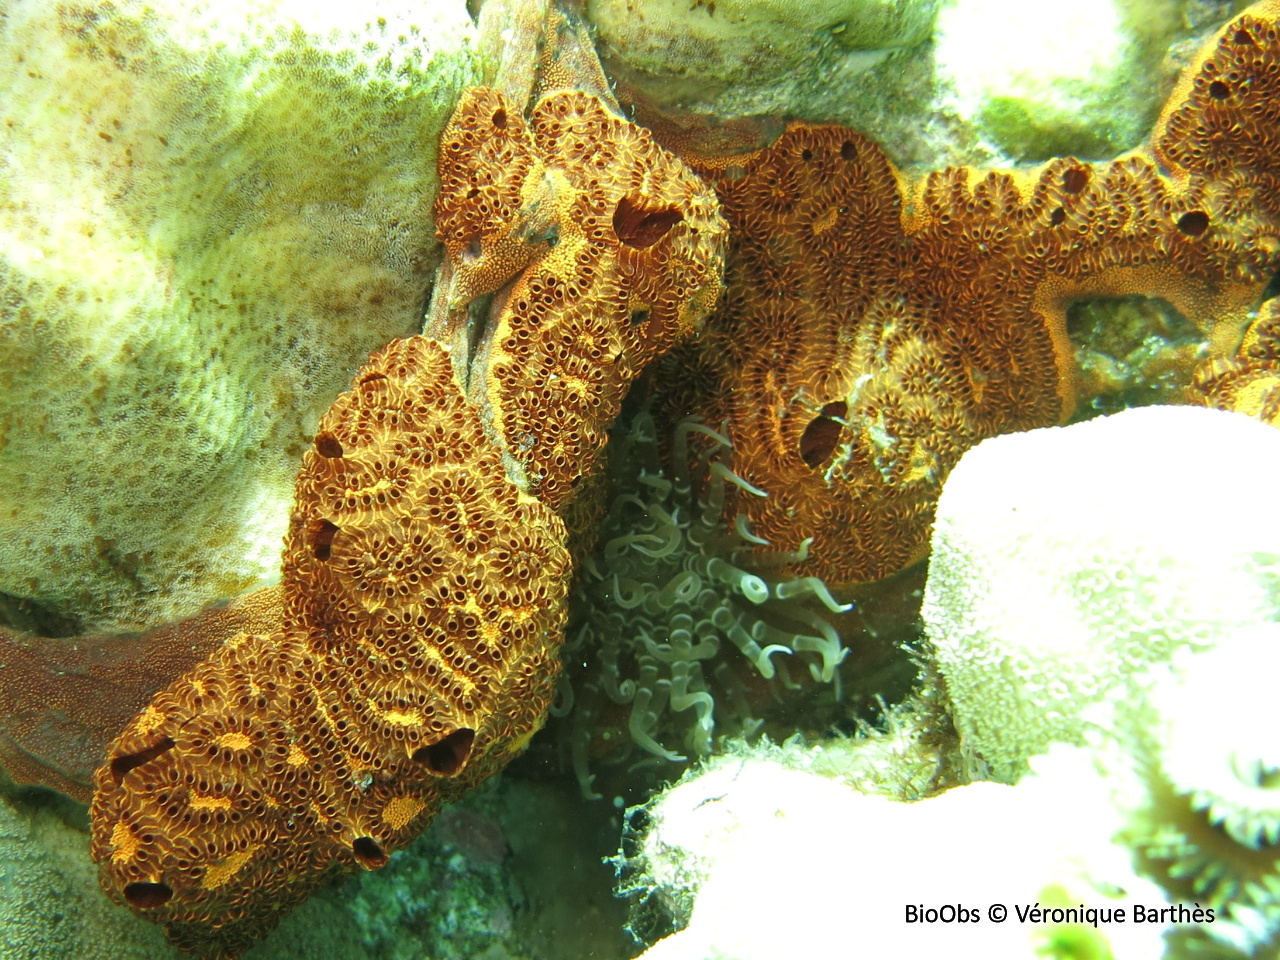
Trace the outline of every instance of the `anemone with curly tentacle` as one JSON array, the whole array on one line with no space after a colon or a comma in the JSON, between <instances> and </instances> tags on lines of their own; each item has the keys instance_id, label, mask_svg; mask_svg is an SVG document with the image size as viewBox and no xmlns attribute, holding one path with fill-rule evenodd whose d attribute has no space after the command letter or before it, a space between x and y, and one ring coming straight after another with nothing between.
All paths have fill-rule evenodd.
<instances>
[{"instance_id":1,"label":"anemone with curly tentacle","mask_svg":"<svg viewBox=\"0 0 1280 960\"><path fill-rule=\"evenodd\" d=\"M729 706L719 677L727 662L719 654L725 643L737 648L759 677L785 688L799 687L786 662L792 655L803 659L813 682L840 685L836 668L848 652L824 613L842 613L852 606L838 603L818 577L782 578L777 571L804 558L809 543L792 552L751 552L768 542L750 532L744 515L725 517L726 492L730 485L755 498L768 495L727 468L728 438L690 417L674 428L669 469L661 464L654 420L642 411L619 438L610 457L616 494L601 528L601 546L584 564L573 596L580 624L568 653L590 650L598 671L583 687L629 709L627 729L632 742L662 760L675 763L712 753L717 712L749 731L756 724L745 701ZM573 762L585 792L591 795L584 743L592 707L579 704ZM693 720L681 731L685 753L673 751L659 740L666 715L692 711ZM574 705L574 689L568 677L561 680L558 712L564 716Z\"/></svg>"}]
</instances>

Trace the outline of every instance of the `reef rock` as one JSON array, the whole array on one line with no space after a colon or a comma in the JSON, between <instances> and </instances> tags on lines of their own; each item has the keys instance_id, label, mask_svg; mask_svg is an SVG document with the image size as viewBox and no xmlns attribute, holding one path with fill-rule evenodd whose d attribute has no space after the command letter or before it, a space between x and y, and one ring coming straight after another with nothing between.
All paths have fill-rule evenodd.
<instances>
[{"instance_id":1,"label":"reef rock","mask_svg":"<svg viewBox=\"0 0 1280 960\"><path fill-rule=\"evenodd\" d=\"M641 121L695 144L697 153L765 143L778 133L778 118L841 123L879 140L897 165L1002 164L1064 156L1105 159L1140 144L1189 56L1225 19L1248 5L1240 0L1086 0L1051 12L1013 0L882 0L830 0L802 5L763 0L675 2L671 0L584 0L621 100L635 105Z\"/></svg>"},{"instance_id":2,"label":"reef rock","mask_svg":"<svg viewBox=\"0 0 1280 960\"><path fill-rule=\"evenodd\" d=\"M123 3L9 3L0 27L0 439L0 589L84 630L125 631L179 618L272 574L278 565L294 475L317 420L372 348L416 330L435 259L432 208L436 190L436 142L462 89L479 78L474 29L463 7L393 2L372 13L296 0L242 0L212 5L183 0Z\"/></svg>"},{"instance_id":3,"label":"reef rock","mask_svg":"<svg viewBox=\"0 0 1280 960\"><path fill-rule=\"evenodd\" d=\"M0 772L0 930L0 955L7 960L179 960L181 953L164 942L161 932L152 925L116 907L96 882L96 871L86 855L86 837L51 808L37 809L14 801Z\"/></svg>"},{"instance_id":4,"label":"reef rock","mask_svg":"<svg viewBox=\"0 0 1280 960\"><path fill-rule=\"evenodd\" d=\"M1195 43L1192 37L1246 4L1188 2L1184 0L1086 0L1057 8L1047 17L1043 9L1014 0L957 0L940 11L932 52L937 109L960 122L993 152L1017 160L1037 161L1070 153L1082 158L1107 158L1141 144Z\"/></svg>"},{"instance_id":5,"label":"reef rock","mask_svg":"<svg viewBox=\"0 0 1280 960\"><path fill-rule=\"evenodd\" d=\"M801 5L784 0L642 0L586 0L585 13L594 26L605 66L617 78L624 98L633 98L660 111L690 111L730 119L763 114L806 115L825 90L839 90L842 81L874 66L894 51L914 47L929 39L939 7L939 0L829 0Z\"/></svg>"},{"instance_id":6,"label":"reef rock","mask_svg":"<svg viewBox=\"0 0 1280 960\"><path fill-rule=\"evenodd\" d=\"M1051 428L986 440L963 457L944 487L935 524L923 615L964 746L989 764L994 778L1014 781L1028 760L1055 741L1080 742L1090 725L1120 731L1117 705L1143 698L1154 668L1168 663L1178 650L1202 651L1239 642L1256 627L1280 620L1280 515L1258 507L1262 483L1280 473L1280 436L1272 427L1241 415L1201 407L1144 407L1064 428Z\"/></svg>"}]
</instances>

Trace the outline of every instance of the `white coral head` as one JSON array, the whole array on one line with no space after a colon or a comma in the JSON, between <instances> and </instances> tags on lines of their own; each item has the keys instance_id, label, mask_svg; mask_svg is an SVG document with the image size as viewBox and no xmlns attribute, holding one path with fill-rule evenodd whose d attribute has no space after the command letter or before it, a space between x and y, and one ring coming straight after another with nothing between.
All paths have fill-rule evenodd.
<instances>
[{"instance_id":1,"label":"white coral head","mask_svg":"<svg viewBox=\"0 0 1280 960\"><path fill-rule=\"evenodd\" d=\"M1267 667L1280 651L1280 623L1268 622L1238 631L1204 652L1184 652L1154 684L1149 700L1160 720L1154 727L1158 764L1177 792L1190 798L1193 805L1240 843L1255 848L1280 843L1280 741L1275 734L1274 679Z\"/></svg>"}]
</instances>

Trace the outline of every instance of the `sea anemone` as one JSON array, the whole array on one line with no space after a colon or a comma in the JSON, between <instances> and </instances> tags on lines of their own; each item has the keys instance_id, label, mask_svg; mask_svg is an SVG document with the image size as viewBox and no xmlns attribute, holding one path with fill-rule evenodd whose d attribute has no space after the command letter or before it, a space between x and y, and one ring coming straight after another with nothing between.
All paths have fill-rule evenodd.
<instances>
[{"instance_id":1,"label":"sea anemone","mask_svg":"<svg viewBox=\"0 0 1280 960\"><path fill-rule=\"evenodd\" d=\"M791 655L804 659L815 682L840 684L836 668L848 651L822 612L842 613L852 606L837 603L821 579L779 577L778 570L806 558L809 540L794 552L760 551L768 542L750 533L744 515L724 516L729 484L750 496L768 496L724 465L730 440L690 417L674 427L669 471L662 467L654 420L642 411L616 439L609 456L615 495L601 527L600 547L583 564L573 596L577 626L565 648L566 659L590 660L593 673L584 688L601 692L616 704L629 705L628 732L635 744L664 761L678 762L712 753L717 712L726 713L714 694L737 700L732 712L742 733L759 726L719 652L726 641L738 650L761 677L787 688L798 687L786 663ZM585 755L593 708L579 702L574 725L574 766L586 795L593 796ZM666 714L692 712L682 736L687 754L677 753L658 740L658 727ZM575 706L574 687L565 675L553 714L564 716ZM690 437L705 438L691 470Z\"/></svg>"}]
</instances>

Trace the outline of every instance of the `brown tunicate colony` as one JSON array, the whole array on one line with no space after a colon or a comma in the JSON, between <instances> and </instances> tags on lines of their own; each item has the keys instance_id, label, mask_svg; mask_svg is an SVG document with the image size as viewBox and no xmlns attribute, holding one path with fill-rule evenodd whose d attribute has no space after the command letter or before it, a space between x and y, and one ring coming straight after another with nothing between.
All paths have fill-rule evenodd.
<instances>
[{"instance_id":1,"label":"brown tunicate colony","mask_svg":"<svg viewBox=\"0 0 1280 960\"><path fill-rule=\"evenodd\" d=\"M474 298L494 294L482 343L471 366L470 396L482 406L491 435L513 458L530 491L550 507L561 509L602 447L630 383L651 360L689 334L717 301L727 229L712 191L677 159L654 144L648 132L618 117L599 97L573 89L543 93L526 119L502 92L481 88L468 92L442 136L441 191L436 210L438 230L453 269L446 310L454 319L428 331L444 339Z\"/></svg>"},{"instance_id":2,"label":"brown tunicate colony","mask_svg":"<svg viewBox=\"0 0 1280 960\"><path fill-rule=\"evenodd\" d=\"M569 565L560 518L512 483L455 380L446 348L421 337L393 343L372 357L324 418L299 475L284 568L284 626L271 636L241 634L162 692L118 737L96 779L92 844L110 893L163 925L177 944L213 956L236 956L326 878L355 867L376 868L417 833L439 807L500 768L539 726L556 683Z\"/></svg>"},{"instance_id":3,"label":"brown tunicate colony","mask_svg":"<svg viewBox=\"0 0 1280 960\"><path fill-rule=\"evenodd\" d=\"M771 550L793 550L813 536L809 558L794 569L834 585L879 579L923 557L938 492L959 455L983 437L1062 422L1074 409L1075 376L1065 310L1076 297L1145 294L1163 297L1206 332L1216 354L1233 354L1280 258L1280 3L1258 5L1223 29L1181 81L1146 148L1107 164L1058 159L1029 171L985 172L955 167L912 180L892 168L880 148L845 128L794 123L773 146L739 162L714 164L722 209L733 230L724 301L704 337L665 360L659 382L668 421L695 410L709 423L727 421L734 472L771 493L768 499L738 496L738 503Z\"/></svg>"}]
</instances>

